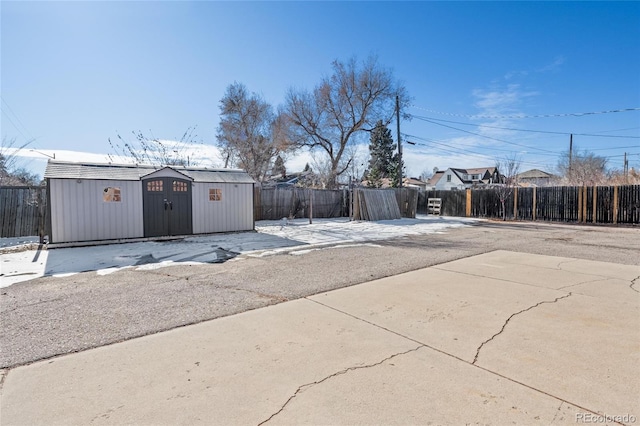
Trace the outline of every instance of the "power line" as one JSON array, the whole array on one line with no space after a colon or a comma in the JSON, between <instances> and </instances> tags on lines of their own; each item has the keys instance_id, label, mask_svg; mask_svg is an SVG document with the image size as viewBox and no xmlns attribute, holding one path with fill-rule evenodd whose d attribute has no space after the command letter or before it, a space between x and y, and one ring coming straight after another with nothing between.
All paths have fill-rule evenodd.
<instances>
[{"instance_id":1,"label":"power line","mask_svg":"<svg viewBox=\"0 0 640 426\"><path fill-rule=\"evenodd\" d=\"M518 119L541 118L566 117L576 117L592 115L640 111L640 107L628 108L624 108L609 110L591 112L569 113L550 114L528 115L521 114L513 115L484 115L480 114L476 115L462 114L442 112L411 105L411 107L432 113L443 115L458 117L473 118L504 119Z\"/></svg>"},{"instance_id":2,"label":"power line","mask_svg":"<svg viewBox=\"0 0 640 426\"><path fill-rule=\"evenodd\" d=\"M489 158L493 161L495 161L495 157L490 155L484 154L474 151L468 149L464 149L452 147L446 144L430 139L408 134L404 134L405 138L409 138L421 140L437 145L444 146L447 148L435 147L422 143L409 141L405 140L407 144L417 146L423 146L453 154L473 154L470 156L477 156L487 158ZM546 167L549 165L543 163L526 161L521 161L522 164L528 164L537 167Z\"/></svg>"},{"instance_id":3,"label":"power line","mask_svg":"<svg viewBox=\"0 0 640 426\"><path fill-rule=\"evenodd\" d=\"M582 133L549 131L525 129L514 128L494 126L474 123L467 123L447 120L429 117L424 117L410 114L411 117L427 121L428 120L432 120L436 121L469 126L490 128L495 129L515 131L537 133L549 134L568 135L572 134L578 136L596 137L617 138L621 138L640 139L640 136L616 135L605 135Z\"/></svg>"},{"instance_id":4,"label":"power line","mask_svg":"<svg viewBox=\"0 0 640 426\"><path fill-rule=\"evenodd\" d=\"M635 145L631 146L615 147L604 148L588 149L588 151L601 151L608 150L621 149L632 148L636 148L640 147L639 145Z\"/></svg>"},{"instance_id":5,"label":"power line","mask_svg":"<svg viewBox=\"0 0 640 426\"><path fill-rule=\"evenodd\" d=\"M17 115L12 109L6 100L1 96L0 97L2 101L13 115L17 122L21 125L25 132L29 134L31 138L27 138L22 131L18 128L5 111L3 111L6 117L9 121L18 131L25 139L26 140L31 140L31 141L35 140L35 139L28 130L27 128Z\"/></svg>"},{"instance_id":6,"label":"power line","mask_svg":"<svg viewBox=\"0 0 640 426\"><path fill-rule=\"evenodd\" d=\"M455 130L474 135L485 138L494 140L512 145L517 146L523 147L528 149L540 151L555 154L559 154L556 152L540 148L534 147L529 146L492 137L469 131L440 123L424 118L418 118L426 122Z\"/></svg>"},{"instance_id":7,"label":"power line","mask_svg":"<svg viewBox=\"0 0 640 426\"><path fill-rule=\"evenodd\" d=\"M12 121L10 116L3 110L2 111L2 112L10 123L11 123L18 132L22 135L25 140L27 144L33 141L33 139L29 139L22 131L21 129L17 127L15 123Z\"/></svg>"},{"instance_id":8,"label":"power line","mask_svg":"<svg viewBox=\"0 0 640 426\"><path fill-rule=\"evenodd\" d=\"M457 148L452 146L444 141L437 141L432 139L426 138L421 138L421 139L435 144L449 147L453 149L459 149L464 150L461 148ZM557 157L561 153L535 153L535 155L544 156L550 156ZM514 152L513 150L490 147L489 149L492 151L500 151L512 153ZM416 136L409 135L403 133L404 138L410 137L419 138Z\"/></svg>"}]
</instances>

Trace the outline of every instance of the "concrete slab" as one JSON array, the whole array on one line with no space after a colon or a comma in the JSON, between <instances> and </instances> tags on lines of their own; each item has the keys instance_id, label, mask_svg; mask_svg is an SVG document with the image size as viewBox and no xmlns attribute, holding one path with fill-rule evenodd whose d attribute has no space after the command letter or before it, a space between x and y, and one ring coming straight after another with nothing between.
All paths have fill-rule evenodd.
<instances>
[{"instance_id":1,"label":"concrete slab","mask_svg":"<svg viewBox=\"0 0 640 426\"><path fill-rule=\"evenodd\" d=\"M556 298L567 296L566 292L501 280L469 275L432 268L428 268L399 275L310 297L309 299L365 320L446 352L469 362L474 360L478 347L497 332L512 314L540 302L553 302Z\"/></svg>"},{"instance_id":2,"label":"concrete slab","mask_svg":"<svg viewBox=\"0 0 640 426\"><path fill-rule=\"evenodd\" d=\"M561 270L571 272L627 280L632 280L640 275L640 266L579 259L565 257L530 254L524 256L520 253L508 251L499 250L481 255L482 263L486 263L496 267L508 264L534 266L540 268Z\"/></svg>"},{"instance_id":3,"label":"concrete slab","mask_svg":"<svg viewBox=\"0 0 640 426\"><path fill-rule=\"evenodd\" d=\"M343 369L375 363L392 355L419 347L416 343L303 299L204 323L13 369L7 376L2 390L1 413L3 426L32 424L61 425L112 424L257 424L276 412L302 384L314 382Z\"/></svg>"},{"instance_id":4,"label":"concrete slab","mask_svg":"<svg viewBox=\"0 0 640 426\"><path fill-rule=\"evenodd\" d=\"M392 425L422 424L445 425L472 425L542 424L546 425L575 424L576 415L580 409L516 383L427 348L423 348L389 360L373 368L360 369L332 377L324 382L304 389L295 396L278 415L274 416L269 424L301 425L305 424Z\"/></svg>"},{"instance_id":5,"label":"concrete slab","mask_svg":"<svg viewBox=\"0 0 640 426\"><path fill-rule=\"evenodd\" d=\"M513 319L500 335L484 346L476 364L518 381L586 407L596 407L599 412L611 415L632 414L640 419L640 334L640 294L635 301L626 302L574 294L554 305L550 304L541 305L527 313L525 318Z\"/></svg>"},{"instance_id":6,"label":"concrete slab","mask_svg":"<svg viewBox=\"0 0 640 426\"><path fill-rule=\"evenodd\" d=\"M470 258L462 259L437 266L433 268L468 274L472 276L482 276L548 288L559 289L606 278L614 278L632 280L640 276L640 266L609 264L602 262L597 262L573 259L500 251L495 251Z\"/></svg>"},{"instance_id":7,"label":"concrete slab","mask_svg":"<svg viewBox=\"0 0 640 426\"><path fill-rule=\"evenodd\" d=\"M632 303L636 296L633 293L638 293L634 288L631 281L612 278L602 278L602 279L581 284L574 285L569 287L564 287L563 290L570 291L575 294L579 294L604 299L616 300L625 303ZM640 287L640 280L637 280L636 288Z\"/></svg>"}]
</instances>

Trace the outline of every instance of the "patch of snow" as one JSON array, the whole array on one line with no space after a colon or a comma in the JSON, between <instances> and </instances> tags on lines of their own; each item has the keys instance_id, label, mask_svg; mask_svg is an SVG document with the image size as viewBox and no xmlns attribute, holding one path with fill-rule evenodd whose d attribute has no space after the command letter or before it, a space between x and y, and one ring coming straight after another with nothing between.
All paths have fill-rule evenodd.
<instances>
[{"instance_id":1,"label":"patch of snow","mask_svg":"<svg viewBox=\"0 0 640 426\"><path fill-rule=\"evenodd\" d=\"M0 248L17 247L29 245L34 244L39 244L39 236L26 236L24 237L0 238Z\"/></svg>"},{"instance_id":2,"label":"patch of snow","mask_svg":"<svg viewBox=\"0 0 640 426\"><path fill-rule=\"evenodd\" d=\"M94 271L101 275L110 274L126 268L134 268L138 270L149 270L179 264L191 264L214 263L237 259L238 254L253 257L264 257L285 253L301 255L310 251L334 248L343 248L366 243L373 247L377 246L366 242L409 236L443 232L447 229L468 226L479 221L475 219L423 216L412 219L402 219L373 222L351 221L347 218L325 219L314 219L311 225L308 219L290 219L274 221L258 221L255 226L256 232L247 232L187 237L181 240L155 241L44 250L29 250L0 254L0 288L44 276L68 276L79 272ZM6 244L15 239L0 239ZM21 241L31 241L25 237Z\"/></svg>"}]
</instances>

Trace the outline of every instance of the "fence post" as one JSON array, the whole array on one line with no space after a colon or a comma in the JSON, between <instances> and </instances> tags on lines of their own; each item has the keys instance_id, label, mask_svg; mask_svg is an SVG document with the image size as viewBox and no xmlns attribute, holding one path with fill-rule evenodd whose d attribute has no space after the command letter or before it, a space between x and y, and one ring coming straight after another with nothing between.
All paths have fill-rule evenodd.
<instances>
[{"instance_id":1,"label":"fence post","mask_svg":"<svg viewBox=\"0 0 640 426\"><path fill-rule=\"evenodd\" d=\"M587 188L585 184L582 189L583 193L582 202L583 200L583 222L586 223L587 223Z\"/></svg>"},{"instance_id":2,"label":"fence post","mask_svg":"<svg viewBox=\"0 0 640 426\"><path fill-rule=\"evenodd\" d=\"M535 221L536 219L536 211L537 207L536 202L536 197L537 189L534 185L533 190L532 211L532 220Z\"/></svg>"},{"instance_id":3,"label":"fence post","mask_svg":"<svg viewBox=\"0 0 640 426\"><path fill-rule=\"evenodd\" d=\"M582 204L583 193L582 188L581 186L578 190L578 207L577 205L578 213L578 223L581 223L583 219L583 207L582 209L583 203Z\"/></svg>"},{"instance_id":4,"label":"fence post","mask_svg":"<svg viewBox=\"0 0 640 426\"><path fill-rule=\"evenodd\" d=\"M37 191L38 218L38 225L39 243L44 245L45 227L45 212L44 203L42 197L42 191L40 187L35 191Z\"/></svg>"},{"instance_id":5,"label":"fence post","mask_svg":"<svg viewBox=\"0 0 640 426\"><path fill-rule=\"evenodd\" d=\"M514 203L513 210L514 220L517 220L517 214L518 196L518 189L516 186L514 189Z\"/></svg>"},{"instance_id":6,"label":"fence post","mask_svg":"<svg viewBox=\"0 0 640 426\"><path fill-rule=\"evenodd\" d=\"M594 225L597 221L597 186L593 186L592 188L593 194L593 204L592 215L593 213L592 222Z\"/></svg>"},{"instance_id":7,"label":"fence post","mask_svg":"<svg viewBox=\"0 0 640 426\"><path fill-rule=\"evenodd\" d=\"M313 189L309 189L309 211L308 209L309 217L309 224L312 224L313 210L313 195L314 191Z\"/></svg>"},{"instance_id":8,"label":"fence post","mask_svg":"<svg viewBox=\"0 0 640 426\"><path fill-rule=\"evenodd\" d=\"M613 213L613 224L617 224L618 206L618 187L619 189L618 185L614 186Z\"/></svg>"},{"instance_id":9,"label":"fence post","mask_svg":"<svg viewBox=\"0 0 640 426\"><path fill-rule=\"evenodd\" d=\"M471 217L471 189L467 189L466 192L466 217Z\"/></svg>"}]
</instances>

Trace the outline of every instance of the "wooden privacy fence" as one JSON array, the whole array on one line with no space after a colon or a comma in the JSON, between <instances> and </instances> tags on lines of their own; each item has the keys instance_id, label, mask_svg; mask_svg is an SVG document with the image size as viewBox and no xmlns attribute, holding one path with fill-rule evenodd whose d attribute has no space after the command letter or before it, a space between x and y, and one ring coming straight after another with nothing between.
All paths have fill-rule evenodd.
<instances>
[{"instance_id":1,"label":"wooden privacy fence","mask_svg":"<svg viewBox=\"0 0 640 426\"><path fill-rule=\"evenodd\" d=\"M419 190L416 188L410 188L404 187L402 188L394 188L396 198L402 217L415 218L417 212L417 208L419 195Z\"/></svg>"},{"instance_id":2,"label":"wooden privacy fence","mask_svg":"<svg viewBox=\"0 0 640 426\"><path fill-rule=\"evenodd\" d=\"M640 224L640 185L627 185L623 186L571 187L548 187L514 188L513 192L505 199L505 217L509 219L588 223L619 224ZM484 218L503 218L502 206L496 188L487 189L471 189L464 191L428 191L419 195L417 212L427 214L427 198L442 198L442 215Z\"/></svg>"},{"instance_id":3,"label":"wooden privacy fence","mask_svg":"<svg viewBox=\"0 0 640 426\"><path fill-rule=\"evenodd\" d=\"M400 209L401 217L415 217L418 204L418 190L414 188L405 188L383 189L360 188L337 190L312 189L292 187L274 188L268 188L254 187L254 220L278 220L285 217L298 218L308 218L311 209L313 218L351 217L354 213L355 208L352 202L352 195L354 191L367 191L367 200L360 199L364 202L368 201L366 210L372 214L364 214L367 218L378 217L377 209L389 209L387 195L376 196L372 194L387 194L393 191L397 205Z\"/></svg>"},{"instance_id":4,"label":"wooden privacy fence","mask_svg":"<svg viewBox=\"0 0 640 426\"><path fill-rule=\"evenodd\" d=\"M254 220L278 220L285 217L290 218L308 218L312 208L312 216L316 218L326 218L339 217L348 215L348 209L347 198L342 190L319 190L293 187L279 188L266 188L254 187Z\"/></svg>"},{"instance_id":5,"label":"wooden privacy fence","mask_svg":"<svg viewBox=\"0 0 640 426\"><path fill-rule=\"evenodd\" d=\"M422 214L428 214L427 202L429 198L436 198L441 199L441 207L440 214L448 216L466 216L465 212L466 206L466 195L465 191L451 190L449 191L425 191L419 193L417 201L417 213Z\"/></svg>"},{"instance_id":6,"label":"wooden privacy fence","mask_svg":"<svg viewBox=\"0 0 640 426\"><path fill-rule=\"evenodd\" d=\"M402 217L397 198L401 196L396 194L391 190L383 190L375 189L357 188L352 191L354 203L353 204L352 216L354 220L361 220L370 221L400 219Z\"/></svg>"},{"instance_id":7,"label":"wooden privacy fence","mask_svg":"<svg viewBox=\"0 0 640 426\"><path fill-rule=\"evenodd\" d=\"M46 187L18 186L11 187L0 187L0 238L11 237L34 236L39 235L41 238L41 243L46 233L45 228L47 211L46 206Z\"/></svg>"}]
</instances>

